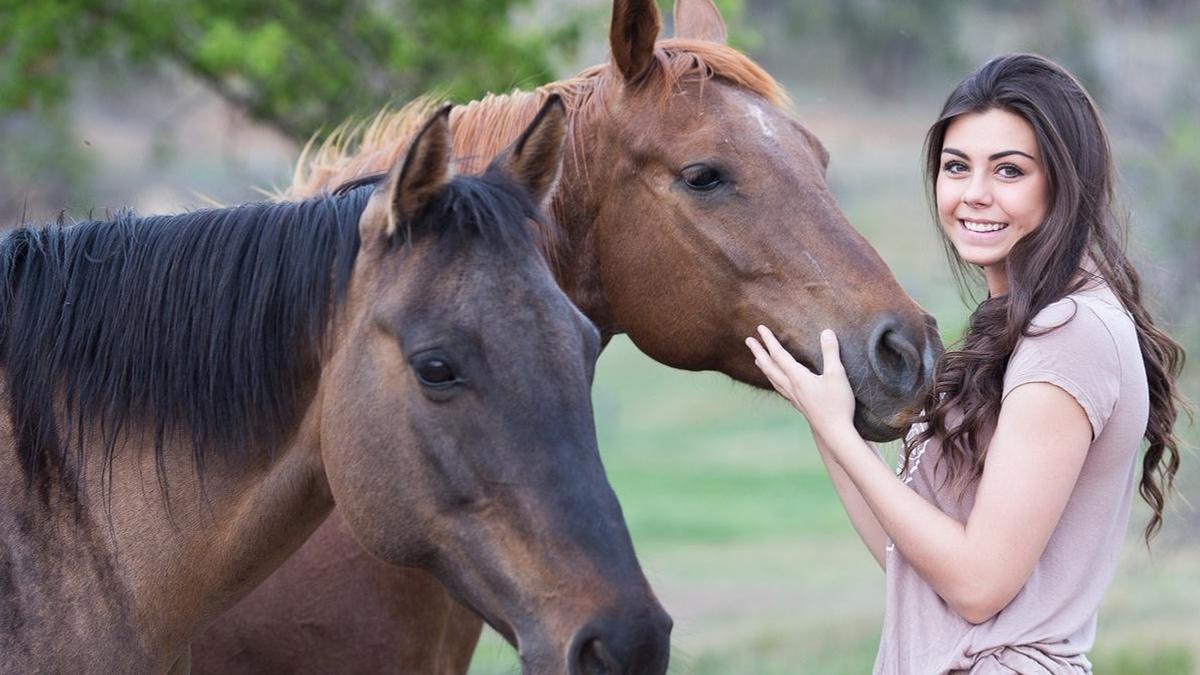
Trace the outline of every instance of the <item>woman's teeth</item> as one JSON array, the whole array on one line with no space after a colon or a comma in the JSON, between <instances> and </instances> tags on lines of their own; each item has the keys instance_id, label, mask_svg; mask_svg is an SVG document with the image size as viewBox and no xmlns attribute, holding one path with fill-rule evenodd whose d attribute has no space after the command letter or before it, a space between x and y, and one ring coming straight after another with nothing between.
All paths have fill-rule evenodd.
<instances>
[{"instance_id":1,"label":"woman's teeth","mask_svg":"<svg viewBox=\"0 0 1200 675\"><path fill-rule=\"evenodd\" d=\"M999 231L1007 227L1007 223L976 222L960 220L960 223L967 229L973 232L983 233Z\"/></svg>"}]
</instances>

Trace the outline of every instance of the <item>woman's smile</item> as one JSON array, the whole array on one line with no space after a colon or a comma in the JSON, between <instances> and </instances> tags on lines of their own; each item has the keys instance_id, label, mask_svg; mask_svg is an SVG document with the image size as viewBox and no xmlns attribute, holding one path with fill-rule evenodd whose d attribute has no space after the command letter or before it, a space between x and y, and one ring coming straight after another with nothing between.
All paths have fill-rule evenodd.
<instances>
[{"instance_id":1,"label":"woman's smile","mask_svg":"<svg viewBox=\"0 0 1200 675\"><path fill-rule=\"evenodd\" d=\"M988 234L998 232L1008 227L1008 223L984 221L977 221L965 219L960 219L960 223L964 228L973 233L982 234Z\"/></svg>"}]
</instances>

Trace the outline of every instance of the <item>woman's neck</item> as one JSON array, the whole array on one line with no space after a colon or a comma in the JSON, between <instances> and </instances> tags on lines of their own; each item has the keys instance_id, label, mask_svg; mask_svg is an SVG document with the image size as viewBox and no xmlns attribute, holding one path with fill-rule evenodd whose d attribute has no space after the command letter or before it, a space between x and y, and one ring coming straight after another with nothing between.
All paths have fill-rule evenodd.
<instances>
[{"instance_id":1,"label":"woman's neck","mask_svg":"<svg viewBox=\"0 0 1200 675\"><path fill-rule=\"evenodd\" d=\"M1009 288L1007 267L1003 261L992 265L982 267L984 274L989 298L994 298L1007 294Z\"/></svg>"}]
</instances>

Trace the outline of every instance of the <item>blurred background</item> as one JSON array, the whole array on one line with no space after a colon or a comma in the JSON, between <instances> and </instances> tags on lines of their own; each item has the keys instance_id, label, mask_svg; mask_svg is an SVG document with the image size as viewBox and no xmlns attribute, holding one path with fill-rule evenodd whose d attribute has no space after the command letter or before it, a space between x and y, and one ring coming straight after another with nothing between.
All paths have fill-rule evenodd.
<instances>
[{"instance_id":1,"label":"blurred background","mask_svg":"<svg viewBox=\"0 0 1200 675\"><path fill-rule=\"evenodd\" d=\"M288 184L300 147L313 134L431 90L463 102L487 92L533 87L606 59L609 4L604 0L162 1L157 0L24 2L0 0L0 222L6 226L85 217L128 206L147 214L262 198L260 190ZM904 287L938 318L947 342L958 338L972 303L955 288L925 202L919 157L923 134L952 86L975 65L1000 52L1022 50L1043 53L1074 71L1098 100L1115 146L1121 196L1132 222L1130 245L1161 323L1194 355L1200 346L1200 220L1193 198L1200 194L1200 4L1190 0L1008 1L946 0L730 0L720 3L734 44L751 54L788 88L798 116L832 152L829 180L845 212L890 264ZM673 371L641 356L627 340L617 338L601 358L594 394L602 452L648 576L674 619L672 673L862 673L870 670L881 625L883 577L845 519L800 417L778 400L714 375ZM1188 449L1179 481L1181 491L1151 552L1138 539L1146 510L1136 507L1120 571L1101 612L1094 662L1099 673L1200 673L1200 513L1184 499L1200 497L1200 456ZM519 672L512 649L488 631L471 666L473 675ZM1184 376L1187 396L1200 401L1200 375L1193 364ZM1200 433L1181 423L1181 431L1193 447ZM670 34L670 3L661 4Z\"/></svg>"}]
</instances>

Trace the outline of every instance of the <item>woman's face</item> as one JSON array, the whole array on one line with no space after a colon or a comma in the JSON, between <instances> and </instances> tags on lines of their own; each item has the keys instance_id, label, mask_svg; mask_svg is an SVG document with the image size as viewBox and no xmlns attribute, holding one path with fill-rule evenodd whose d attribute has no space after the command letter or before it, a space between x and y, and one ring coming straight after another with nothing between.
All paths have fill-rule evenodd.
<instances>
[{"instance_id":1,"label":"woman's face","mask_svg":"<svg viewBox=\"0 0 1200 675\"><path fill-rule=\"evenodd\" d=\"M1004 262L1015 243L1041 224L1048 210L1049 184L1040 159L1033 129L1024 119L1006 110L992 109L984 112L962 114L949 124L944 137L936 185L937 207L941 226L963 261L983 268L991 295L1007 293L1008 285Z\"/></svg>"}]
</instances>

